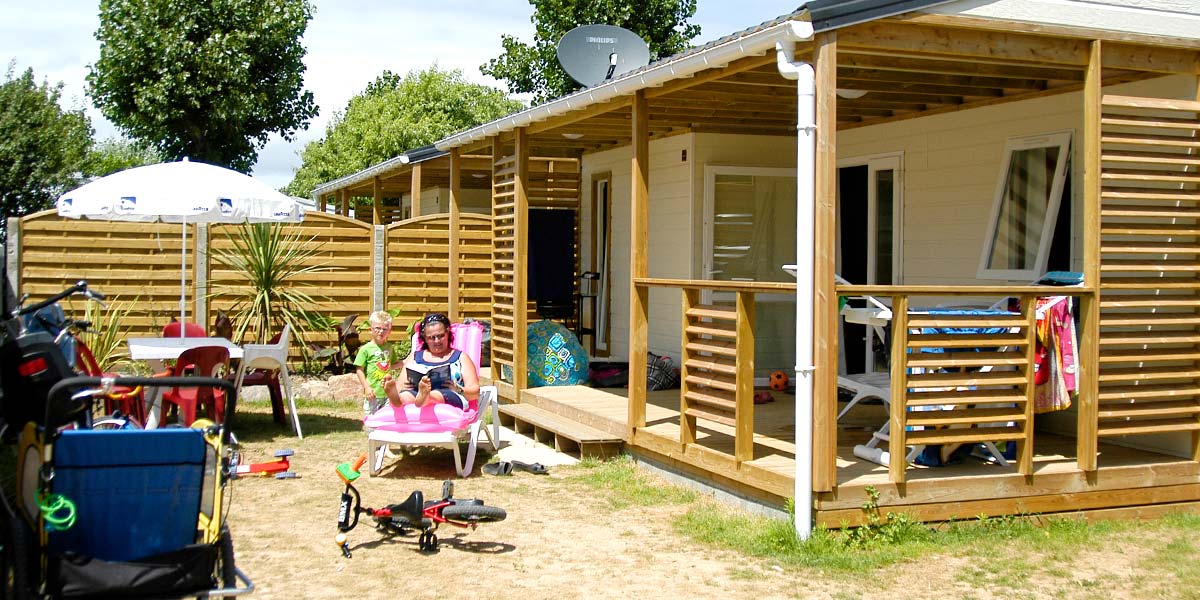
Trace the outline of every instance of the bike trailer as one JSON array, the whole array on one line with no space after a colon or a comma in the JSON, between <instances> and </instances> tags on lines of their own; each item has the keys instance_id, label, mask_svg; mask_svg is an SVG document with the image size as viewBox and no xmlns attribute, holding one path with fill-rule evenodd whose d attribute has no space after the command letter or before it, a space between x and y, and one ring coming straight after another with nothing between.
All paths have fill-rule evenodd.
<instances>
[{"instance_id":1,"label":"bike trailer","mask_svg":"<svg viewBox=\"0 0 1200 600\"><path fill-rule=\"evenodd\" d=\"M234 596L251 592L254 586L234 565L232 538L224 524L224 488L228 477L227 430L221 425L198 421L196 427L149 430L102 430L38 428L30 423L22 434L18 454L18 494L21 517L13 527L30 527L17 540L37 532L35 548L15 548L28 559L20 562L35 571L18 578L28 582L27 598L137 598L141 597ZM117 380L120 384L147 385L156 384L223 385L233 401L232 384L216 378L130 378ZM99 378L72 378L54 388L50 405L68 406L56 398L61 390L97 385Z\"/></svg>"}]
</instances>

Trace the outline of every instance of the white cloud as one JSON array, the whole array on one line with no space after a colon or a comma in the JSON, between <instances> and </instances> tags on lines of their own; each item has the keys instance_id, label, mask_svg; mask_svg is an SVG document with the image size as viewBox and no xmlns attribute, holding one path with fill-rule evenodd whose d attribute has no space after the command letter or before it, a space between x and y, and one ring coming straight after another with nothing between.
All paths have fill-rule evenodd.
<instances>
[{"instance_id":1,"label":"white cloud","mask_svg":"<svg viewBox=\"0 0 1200 600\"><path fill-rule=\"evenodd\" d=\"M287 184L300 163L299 153L307 142L323 137L328 119L385 69L402 74L437 63L440 67L461 69L468 80L495 86L498 82L479 73L479 66L501 53L500 36L507 33L527 42L533 40L532 7L527 0L440 0L436 2L399 2L384 0L315 0L315 14L303 40L306 47L306 89L312 91L321 113L291 144L274 135L261 152L253 174L276 188ZM92 107L84 92L87 66L97 60L100 46L93 36L99 22L96 1L49 1L24 3L9 2L0 21L0 61L16 60L19 72L31 66L38 78L64 82L64 105L88 107L99 139L117 135L117 130ZM696 17L691 21L702 26L701 43L757 24L794 10L800 0L743 0L733 3L722 0L700 0Z\"/></svg>"}]
</instances>

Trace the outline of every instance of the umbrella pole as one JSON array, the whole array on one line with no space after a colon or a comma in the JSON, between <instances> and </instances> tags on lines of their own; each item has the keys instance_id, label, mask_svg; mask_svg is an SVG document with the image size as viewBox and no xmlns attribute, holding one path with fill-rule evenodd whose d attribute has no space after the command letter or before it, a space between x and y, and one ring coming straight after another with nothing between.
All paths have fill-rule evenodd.
<instances>
[{"instance_id":1,"label":"umbrella pole","mask_svg":"<svg viewBox=\"0 0 1200 600\"><path fill-rule=\"evenodd\" d=\"M186 274L187 224L185 216L182 225L181 273L181 278L180 282L181 288L180 305L179 303L180 313L180 338L185 337L186 309Z\"/></svg>"}]
</instances>

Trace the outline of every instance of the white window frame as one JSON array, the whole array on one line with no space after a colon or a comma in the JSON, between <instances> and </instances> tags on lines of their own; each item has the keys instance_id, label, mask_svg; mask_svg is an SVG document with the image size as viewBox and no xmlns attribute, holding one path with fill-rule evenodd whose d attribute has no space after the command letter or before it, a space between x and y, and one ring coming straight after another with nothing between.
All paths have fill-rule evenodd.
<instances>
[{"instance_id":1,"label":"white window frame","mask_svg":"<svg viewBox=\"0 0 1200 600\"><path fill-rule=\"evenodd\" d=\"M718 175L735 175L789 177L796 179L796 168L735 166L723 165L704 165L703 217L703 237L700 280L713 280L713 263L715 208L715 180ZM758 297L758 301L782 301L780 295L764 294ZM703 290L702 295L702 302L712 302L712 290Z\"/></svg>"},{"instance_id":2,"label":"white window frame","mask_svg":"<svg viewBox=\"0 0 1200 600\"><path fill-rule=\"evenodd\" d=\"M1021 281L1033 281L1042 275L1046 267L1061 203L1070 160L1072 130L1037 135L1013 137L1006 141L1004 157L1000 169L983 246L981 250L977 274L978 279ZM1002 210L1003 199L1009 184L1008 176L1013 156L1016 152L1039 148L1055 147L1059 147L1059 156L1055 169L1045 221L1042 226L1036 259L1029 269L1000 269L988 267L988 260L995 242L997 224Z\"/></svg>"}]
</instances>

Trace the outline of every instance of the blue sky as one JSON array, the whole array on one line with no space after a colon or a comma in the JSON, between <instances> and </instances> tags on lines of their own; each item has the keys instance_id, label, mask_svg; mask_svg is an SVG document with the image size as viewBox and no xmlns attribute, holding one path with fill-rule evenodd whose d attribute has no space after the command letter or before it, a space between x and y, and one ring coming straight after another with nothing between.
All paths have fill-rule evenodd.
<instances>
[{"instance_id":1,"label":"blue sky","mask_svg":"<svg viewBox=\"0 0 1200 600\"><path fill-rule=\"evenodd\" d=\"M299 154L305 143L323 137L329 117L385 69L402 74L437 63L442 68L460 68L468 79L493 86L499 83L481 74L478 66L501 53L500 36L507 33L527 42L533 41L532 7L527 0L439 0L435 2L404 0L315 0L315 15L304 38L307 54L306 89L313 92L321 114L291 143L274 137L261 151L253 174L276 188L287 184L300 163ZM6 65L15 59L18 73L31 66L37 78L64 82L64 105L87 108L99 139L116 136L118 131L92 108L84 90L87 67L97 59L100 46L93 36L98 24L96 1L50 0L27 2L0 0L0 59ZM699 44L793 11L802 0L698 0L697 15L690 21L702 27Z\"/></svg>"}]
</instances>

